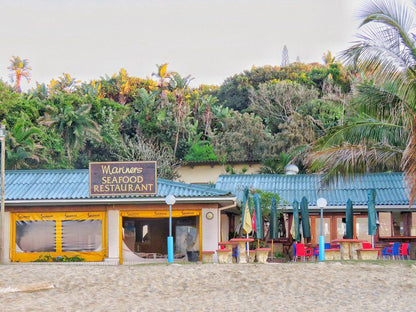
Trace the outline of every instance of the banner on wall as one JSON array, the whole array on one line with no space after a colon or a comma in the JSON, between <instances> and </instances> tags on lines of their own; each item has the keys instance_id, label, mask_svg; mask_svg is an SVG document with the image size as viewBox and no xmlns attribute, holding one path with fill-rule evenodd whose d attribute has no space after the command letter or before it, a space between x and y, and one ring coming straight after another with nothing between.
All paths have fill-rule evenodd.
<instances>
[{"instance_id":1,"label":"banner on wall","mask_svg":"<svg viewBox=\"0 0 416 312\"><path fill-rule=\"evenodd\" d=\"M90 196L126 195L153 195L157 193L157 166L156 161L146 161L138 162L135 161L131 162L91 162L89 165L89 174Z\"/></svg>"}]
</instances>

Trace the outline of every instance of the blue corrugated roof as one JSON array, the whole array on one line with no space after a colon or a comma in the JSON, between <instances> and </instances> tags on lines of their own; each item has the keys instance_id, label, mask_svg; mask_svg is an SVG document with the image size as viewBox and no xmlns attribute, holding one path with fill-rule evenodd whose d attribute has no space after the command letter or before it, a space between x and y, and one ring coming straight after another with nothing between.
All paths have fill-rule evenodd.
<instances>
[{"instance_id":1,"label":"blue corrugated roof","mask_svg":"<svg viewBox=\"0 0 416 312\"><path fill-rule=\"evenodd\" d=\"M5 200L53 200L90 199L89 190L89 174L87 169L75 169L73 170L24 170L6 171L5 180ZM184 198L222 196L227 196L231 194L227 191L224 191L207 186L194 185L171 181L163 179L157 179L157 195L129 196L138 198L149 197L165 197L170 194L180 198ZM119 197L128 197L126 196L116 196Z\"/></svg>"},{"instance_id":2,"label":"blue corrugated roof","mask_svg":"<svg viewBox=\"0 0 416 312\"><path fill-rule=\"evenodd\" d=\"M322 185L322 175L281 175L273 174L265 175L261 174L247 175L221 175L216 184L217 189L229 191L236 195L239 200L242 200L244 187L270 192L277 193L285 202L292 203L294 199L300 201L304 195L308 200L310 205L316 206L316 200L320 197L326 198L329 206L345 206L347 199L351 199L355 205L367 205L367 199L369 189L376 189L376 205L409 205L409 203L403 173L369 173L371 174L357 175L348 179L340 179L326 187Z\"/></svg>"}]
</instances>

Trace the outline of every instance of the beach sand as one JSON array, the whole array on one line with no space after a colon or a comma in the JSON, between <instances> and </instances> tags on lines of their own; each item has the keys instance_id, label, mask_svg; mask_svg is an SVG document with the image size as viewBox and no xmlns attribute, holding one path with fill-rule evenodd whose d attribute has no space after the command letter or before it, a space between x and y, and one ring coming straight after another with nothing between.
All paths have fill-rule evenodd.
<instances>
[{"instance_id":1,"label":"beach sand","mask_svg":"<svg viewBox=\"0 0 416 312\"><path fill-rule=\"evenodd\" d=\"M179 264L125 265L117 266L109 265L45 264L13 264L0 266L0 311L249 311L416 311L416 266L404 261L393 263L388 261L379 263L349 262L243 264ZM55 288L29 292L6 292L7 287L51 283Z\"/></svg>"}]
</instances>

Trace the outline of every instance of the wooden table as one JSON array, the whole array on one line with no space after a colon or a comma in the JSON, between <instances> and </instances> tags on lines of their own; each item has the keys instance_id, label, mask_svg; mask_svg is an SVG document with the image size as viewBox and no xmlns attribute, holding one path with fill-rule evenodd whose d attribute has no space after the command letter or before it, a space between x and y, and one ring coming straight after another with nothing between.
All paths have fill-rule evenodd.
<instances>
[{"instance_id":1,"label":"wooden table","mask_svg":"<svg viewBox=\"0 0 416 312\"><path fill-rule=\"evenodd\" d=\"M234 238L229 241L239 244L238 245L238 263L247 263L248 261L246 245L246 243L251 242L255 241L254 240L253 238Z\"/></svg>"},{"instance_id":2,"label":"wooden table","mask_svg":"<svg viewBox=\"0 0 416 312\"><path fill-rule=\"evenodd\" d=\"M361 248L362 242L365 242L365 240L351 239L340 239L330 242L333 243L339 243L340 245L341 259L344 260L358 260L358 257L357 250Z\"/></svg>"}]
</instances>

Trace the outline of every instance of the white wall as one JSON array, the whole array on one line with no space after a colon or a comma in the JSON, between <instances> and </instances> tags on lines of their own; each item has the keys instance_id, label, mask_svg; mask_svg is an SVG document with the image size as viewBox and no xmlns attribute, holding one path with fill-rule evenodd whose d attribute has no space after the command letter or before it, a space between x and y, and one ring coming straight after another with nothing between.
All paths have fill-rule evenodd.
<instances>
[{"instance_id":1,"label":"white wall","mask_svg":"<svg viewBox=\"0 0 416 312\"><path fill-rule=\"evenodd\" d=\"M119 211L117 210L109 210L107 213L107 219L108 247L108 257L105 261L118 261L120 260L119 249Z\"/></svg>"},{"instance_id":2,"label":"white wall","mask_svg":"<svg viewBox=\"0 0 416 312\"><path fill-rule=\"evenodd\" d=\"M219 210L214 208L212 209L202 209L202 251L215 251L218 247L219 237L220 225ZM209 220L205 217L208 212L210 212L214 215L213 219Z\"/></svg>"}]
</instances>

